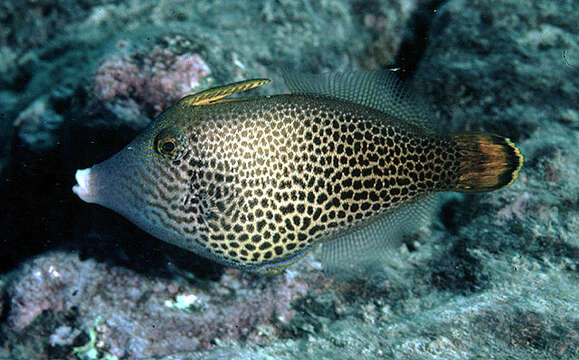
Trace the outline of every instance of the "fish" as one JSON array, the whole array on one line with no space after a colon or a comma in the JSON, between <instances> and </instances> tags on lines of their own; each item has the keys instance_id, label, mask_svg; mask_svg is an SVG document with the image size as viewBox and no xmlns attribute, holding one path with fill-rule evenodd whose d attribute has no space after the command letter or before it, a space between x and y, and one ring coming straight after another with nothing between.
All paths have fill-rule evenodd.
<instances>
[{"instance_id":1,"label":"fish","mask_svg":"<svg viewBox=\"0 0 579 360\"><path fill-rule=\"evenodd\" d=\"M157 238L228 266L251 272L275 274L282 272L313 248L322 247L328 263L339 264L346 258L364 261L415 227L432 197L441 192L477 193L498 190L514 183L523 165L522 153L508 138L485 132L440 133L434 130L431 114L415 95L389 71L351 71L318 75L296 74L283 76L290 93L262 96L238 96L243 92L269 83L270 79L251 79L209 89L184 97L160 115L122 150L108 159L89 168L76 171L73 191L81 200L113 210Z\"/></svg>"}]
</instances>

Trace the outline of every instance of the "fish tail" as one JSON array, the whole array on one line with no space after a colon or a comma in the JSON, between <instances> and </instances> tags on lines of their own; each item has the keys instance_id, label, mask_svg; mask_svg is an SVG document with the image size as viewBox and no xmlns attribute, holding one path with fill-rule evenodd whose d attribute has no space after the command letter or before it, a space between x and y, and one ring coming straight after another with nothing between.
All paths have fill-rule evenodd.
<instances>
[{"instance_id":1,"label":"fish tail","mask_svg":"<svg viewBox=\"0 0 579 360\"><path fill-rule=\"evenodd\" d=\"M457 173L456 186L452 191L465 192L486 192L496 190L511 185L517 178L523 163L523 157L519 149L507 138L488 133L475 132L453 134L452 138L459 156L459 169Z\"/></svg>"}]
</instances>

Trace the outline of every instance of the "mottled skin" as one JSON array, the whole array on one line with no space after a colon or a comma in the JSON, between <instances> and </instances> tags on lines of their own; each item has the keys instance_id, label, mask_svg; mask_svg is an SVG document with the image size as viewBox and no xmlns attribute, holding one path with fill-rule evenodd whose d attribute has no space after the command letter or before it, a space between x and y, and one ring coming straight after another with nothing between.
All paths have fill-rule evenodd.
<instances>
[{"instance_id":1,"label":"mottled skin","mask_svg":"<svg viewBox=\"0 0 579 360\"><path fill-rule=\"evenodd\" d=\"M187 96L166 111L124 149L109 159L90 168L77 171L74 191L81 199L107 207L121 214L154 236L225 264L255 272L277 272L298 258L315 243L330 241L324 248L339 255L342 244L347 252L365 249L378 249L375 245L393 241L389 233L397 234L409 210L420 207L422 198L436 191L482 192L496 190L515 181L523 160L517 148L507 138L485 133L437 135L423 128L428 116L420 106L409 101L410 97L391 74L380 72L356 72L313 76L286 76L286 84L294 94L237 99L227 97L268 83L269 79L252 79L217 87ZM373 251L362 256L373 257Z\"/></svg>"},{"instance_id":2,"label":"mottled skin","mask_svg":"<svg viewBox=\"0 0 579 360\"><path fill-rule=\"evenodd\" d=\"M460 162L451 138L430 134L419 127L388 118L384 113L360 105L325 97L290 95L279 95L234 102L193 107L176 105L161 116L158 125L136 140L135 145L155 151L147 156L154 158L137 173L126 172L124 189L131 192L135 198L147 193L148 200L141 214L151 227L171 228L172 236L162 236L163 240L217 259L227 264L252 270L268 269L268 264L283 264L295 258L318 240L328 239L332 233L358 224L430 192L453 189L456 185Z\"/></svg>"}]
</instances>

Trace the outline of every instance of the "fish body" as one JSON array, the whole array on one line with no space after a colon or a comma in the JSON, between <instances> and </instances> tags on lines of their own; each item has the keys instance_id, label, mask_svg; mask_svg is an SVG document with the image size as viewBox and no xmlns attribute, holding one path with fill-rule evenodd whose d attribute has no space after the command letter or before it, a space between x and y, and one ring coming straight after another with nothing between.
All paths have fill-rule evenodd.
<instances>
[{"instance_id":1,"label":"fish body","mask_svg":"<svg viewBox=\"0 0 579 360\"><path fill-rule=\"evenodd\" d=\"M127 147L107 161L77 172L77 186L73 189L83 200L100 204L121 214L156 237L227 265L258 272L278 272L299 258L315 244L337 241L345 234L361 231L380 221L396 222L396 210L439 191L481 192L494 190L514 182L523 160L516 147L507 139L487 133L435 134L416 121L404 119L406 106L397 106L399 100L385 102L391 113L367 101L336 97L321 91L312 92L227 100L218 95L215 101L186 98L167 110Z\"/></svg>"}]
</instances>

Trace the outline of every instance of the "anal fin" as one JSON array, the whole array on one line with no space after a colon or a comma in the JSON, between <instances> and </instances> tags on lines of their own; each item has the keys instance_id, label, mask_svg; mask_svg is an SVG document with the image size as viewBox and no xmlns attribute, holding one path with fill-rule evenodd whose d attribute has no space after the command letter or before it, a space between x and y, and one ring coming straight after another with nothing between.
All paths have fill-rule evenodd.
<instances>
[{"instance_id":1,"label":"anal fin","mask_svg":"<svg viewBox=\"0 0 579 360\"><path fill-rule=\"evenodd\" d=\"M410 235L417 232L432 219L433 211L437 202L437 197L434 193L408 204L404 205L380 215L373 219L352 229L337 234L332 236L322 243L316 255L323 265L326 272L338 277L353 278L376 271L397 267L400 247L402 246L405 235Z\"/></svg>"}]
</instances>

